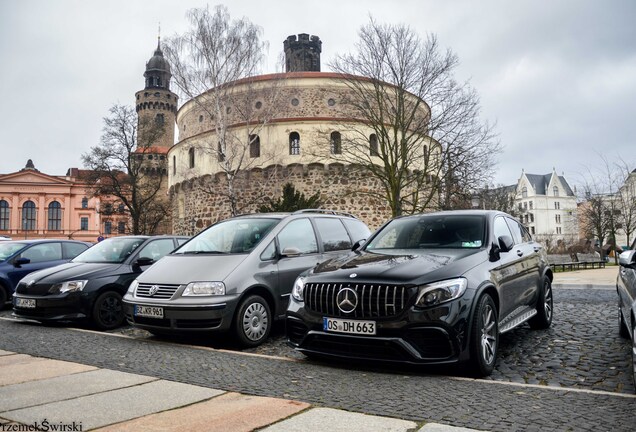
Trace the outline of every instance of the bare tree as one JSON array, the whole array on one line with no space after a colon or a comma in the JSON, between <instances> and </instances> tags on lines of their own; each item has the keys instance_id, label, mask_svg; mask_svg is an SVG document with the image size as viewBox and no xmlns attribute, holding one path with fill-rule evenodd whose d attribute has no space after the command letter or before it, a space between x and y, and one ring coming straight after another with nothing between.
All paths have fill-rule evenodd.
<instances>
[{"instance_id":1,"label":"bare tree","mask_svg":"<svg viewBox=\"0 0 636 432\"><path fill-rule=\"evenodd\" d=\"M356 53L338 56L330 67L343 75L342 79L349 89L349 97L344 102L360 126L351 126L343 140L340 158L362 169L380 181L383 190L363 192L387 201L394 216L436 208L450 208L460 202L465 206L473 192L490 179L495 162L494 156L500 148L491 125L480 120L480 106L478 96L468 83L458 83L453 76L459 60L450 50L442 51L435 36L430 34L423 41L409 28L403 25L380 25L372 17L369 23L360 29Z\"/></svg>"},{"instance_id":2,"label":"bare tree","mask_svg":"<svg viewBox=\"0 0 636 432\"><path fill-rule=\"evenodd\" d=\"M164 41L164 51L171 64L173 81L186 99L192 101L205 119L212 121L214 134L202 145L202 152L217 161L225 177L225 191L220 193L226 198L233 216L240 212L239 197L241 186L246 178L244 171L277 163L276 155L272 153L263 154L256 158L252 154L259 138L259 132L266 124L278 107L276 85L258 86L253 77L257 76L267 44L261 41L262 30L245 18L232 21L226 7L217 5L212 11L208 8L190 9L187 14L191 27L187 32ZM209 193L219 193L217 188L204 188Z\"/></svg>"},{"instance_id":3,"label":"bare tree","mask_svg":"<svg viewBox=\"0 0 636 432\"><path fill-rule=\"evenodd\" d=\"M518 208L515 204L516 185L510 186L505 186L500 184L496 186L487 185L479 191L476 196L479 200L479 207L483 209L494 210L499 210L515 216L519 216L523 210Z\"/></svg>"},{"instance_id":4,"label":"bare tree","mask_svg":"<svg viewBox=\"0 0 636 432\"><path fill-rule=\"evenodd\" d=\"M632 236L636 230L636 170L632 171L627 163L619 161L616 165L617 171L622 174L615 177L623 179L623 184L620 186L616 195L616 205L619 212L616 218L618 226L626 235L626 244L629 248L631 244Z\"/></svg>"},{"instance_id":5,"label":"bare tree","mask_svg":"<svg viewBox=\"0 0 636 432\"><path fill-rule=\"evenodd\" d=\"M108 218L116 213L129 215L130 223L127 231L136 234L154 234L159 226L168 216L168 204L166 199L159 194L163 182L166 177L165 160L157 162L150 168L146 155L164 131L162 125L150 120L138 119L136 112L132 107L116 104L111 107L109 116L104 118L104 126L100 145L91 148L89 152L81 156L84 166L89 170L84 179L94 195L102 197L102 201L100 211ZM138 142L138 128L144 128L145 142Z\"/></svg>"}]
</instances>

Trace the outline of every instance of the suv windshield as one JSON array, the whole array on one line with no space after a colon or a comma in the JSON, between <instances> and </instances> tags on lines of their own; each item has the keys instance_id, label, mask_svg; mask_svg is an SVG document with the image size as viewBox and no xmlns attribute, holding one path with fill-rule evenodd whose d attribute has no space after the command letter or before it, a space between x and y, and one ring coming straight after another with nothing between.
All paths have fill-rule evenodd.
<instances>
[{"instance_id":1,"label":"suv windshield","mask_svg":"<svg viewBox=\"0 0 636 432\"><path fill-rule=\"evenodd\" d=\"M0 243L0 261L3 261L14 254L18 251L25 247L25 244L21 243Z\"/></svg>"},{"instance_id":2,"label":"suv windshield","mask_svg":"<svg viewBox=\"0 0 636 432\"><path fill-rule=\"evenodd\" d=\"M395 249L404 250L412 250L438 248L480 248L484 244L485 224L485 217L473 215L452 215L444 216L436 215L434 216L426 216L396 219L383 228L369 243L365 248L368 251L380 250L384 252Z\"/></svg>"},{"instance_id":3,"label":"suv windshield","mask_svg":"<svg viewBox=\"0 0 636 432\"><path fill-rule=\"evenodd\" d=\"M260 242L271 229L280 222L280 219L260 218L241 218L221 222L212 226L195 237L175 252L173 254L222 253L237 253L242 254L251 252Z\"/></svg>"},{"instance_id":4,"label":"suv windshield","mask_svg":"<svg viewBox=\"0 0 636 432\"><path fill-rule=\"evenodd\" d=\"M143 238L117 238L115 237L102 241L91 247L72 260L72 262L93 263L122 263L146 240Z\"/></svg>"}]
</instances>

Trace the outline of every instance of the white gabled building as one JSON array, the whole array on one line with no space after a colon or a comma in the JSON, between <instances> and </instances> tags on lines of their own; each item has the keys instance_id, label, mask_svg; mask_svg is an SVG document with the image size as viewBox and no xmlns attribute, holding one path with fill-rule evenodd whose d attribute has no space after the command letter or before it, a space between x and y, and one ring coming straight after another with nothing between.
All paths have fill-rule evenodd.
<instances>
[{"instance_id":1,"label":"white gabled building","mask_svg":"<svg viewBox=\"0 0 636 432\"><path fill-rule=\"evenodd\" d=\"M515 201L521 220L537 240L561 240L571 244L577 241L579 236L577 213L577 201L575 193L563 176L559 176L554 168L551 174L541 175L522 173L517 183Z\"/></svg>"}]
</instances>

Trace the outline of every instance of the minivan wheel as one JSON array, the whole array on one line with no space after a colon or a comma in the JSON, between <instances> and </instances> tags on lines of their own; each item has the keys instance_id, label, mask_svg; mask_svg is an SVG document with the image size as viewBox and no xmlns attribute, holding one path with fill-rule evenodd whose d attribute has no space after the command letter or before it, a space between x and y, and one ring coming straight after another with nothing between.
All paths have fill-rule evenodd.
<instances>
[{"instance_id":1,"label":"minivan wheel","mask_svg":"<svg viewBox=\"0 0 636 432\"><path fill-rule=\"evenodd\" d=\"M260 345L267 339L271 329L271 315L269 305L261 296L255 295L251 295L241 302L235 317L235 331L239 342L242 346L253 347Z\"/></svg>"},{"instance_id":2,"label":"minivan wheel","mask_svg":"<svg viewBox=\"0 0 636 432\"><path fill-rule=\"evenodd\" d=\"M470 344L470 365L473 372L479 377L491 375L497 359L498 343L499 337L497 312L495 304L491 296L485 293L479 300L472 319L472 328Z\"/></svg>"},{"instance_id":3,"label":"minivan wheel","mask_svg":"<svg viewBox=\"0 0 636 432\"><path fill-rule=\"evenodd\" d=\"M628 325L625 320L623 315L622 310L619 303L618 312L619 320L618 318L619 330L619 335L623 338L628 339L630 336L628 328Z\"/></svg>"},{"instance_id":4,"label":"minivan wheel","mask_svg":"<svg viewBox=\"0 0 636 432\"><path fill-rule=\"evenodd\" d=\"M107 291L99 296L95 301L92 312L92 320L98 329L103 330L110 330L118 327L122 325L125 319L125 315L123 310L122 299L121 295L113 291Z\"/></svg>"},{"instance_id":5,"label":"minivan wheel","mask_svg":"<svg viewBox=\"0 0 636 432\"><path fill-rule=\"evenodd\" d=\"M536 308L537 314L529 320L529 324L532 329L546 329L550 327L553 316L553 294L550 279L547 277L543 277L542 289L540 293Z\"/></svg>"}]
</instances>

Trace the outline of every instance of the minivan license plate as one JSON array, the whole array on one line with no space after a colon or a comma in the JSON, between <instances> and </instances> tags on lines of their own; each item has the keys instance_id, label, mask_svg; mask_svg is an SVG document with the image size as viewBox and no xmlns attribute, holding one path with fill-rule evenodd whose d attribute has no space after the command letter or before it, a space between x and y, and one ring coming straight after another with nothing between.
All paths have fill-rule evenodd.
<instances>
[{"instance_id":1,"label":"minivan license plate","mask_svg":"<svg viewBox=\"0 0 636 432\"><path fill-rule=\"evenodd\" d=\"M164 311L162 307L155 307L149 306L135 305L134 308L134 316L153 318L164 318Z\"/></svg>"},{"instance_id":2,"label":"minivan license plate","mask_svg":"<svg viewBox=\"0 0 636 432\"><path fill-rule=\"evenodd\" d=\"M368 321L350 320L338 319L323 317L323 330L329 332L334 332L351 334L372 335L376 335L376 323L373 321Z\"/></svg>"}]
</instances>

